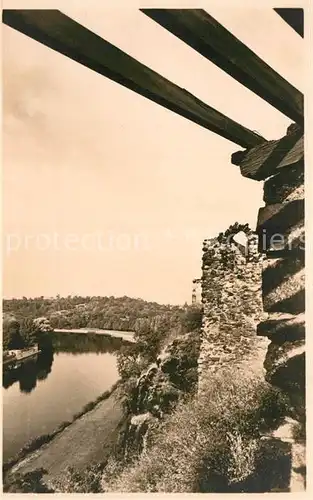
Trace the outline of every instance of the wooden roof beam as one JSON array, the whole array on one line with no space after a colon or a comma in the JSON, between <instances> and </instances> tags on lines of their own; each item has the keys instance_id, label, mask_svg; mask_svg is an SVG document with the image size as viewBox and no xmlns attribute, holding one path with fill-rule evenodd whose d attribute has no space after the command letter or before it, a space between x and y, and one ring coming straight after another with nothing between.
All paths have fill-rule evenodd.
<instances>
[{"instance_id":1,"label":"wooden roof beam","mask_svg":"<svg viewBox=\"0 0 313 500\"><path fill-rule=\"evenodd\" d=\"M304 12L303 8L274 8L275 12L292 28L303 38L304 36Z\"/></svg>"},{"instance_id":2,"label":"wooden roof beam","mask_svg":"<svg viewBox=\"0 0 313 500\"><path fill-rule=\"evenodd\" d=\"M3 10L3 22L11 27L68 57L99 73L170 110L190 120L243 147L249 148L261 143L265 140L258 134L244 127L198 99L186 90L181 88L103 39L83 26L57 10Z\"/></svg>"},{"instance_id":3,"label":"wooden roof beam","mask_svg":"<svg viewBox=\"0 0 313 500\"><path fill-rule=\"evenodd\" d=\"M250 149L233 153L232 158L232 163L236 165L240 166L241 174L246 177L256 180L263 180L282 171L282 169L293 167L300 164L304 166L304 139L303 130L298 129L289 130L285 136L278 140L269 141Z\"/></svg>"},{"instance_id":4,"label":"wooden roof beam","mask_svg":"<svg viewBox=\"0 0 313 500\"><path fill-rule=\"evenodd\" d=\"M143 13L168 30L238 81L298 124L302 125L304 120L303 101L303 94L290 84L215 19L202 9L141 9Z\"/></svg>"}]
</instances>

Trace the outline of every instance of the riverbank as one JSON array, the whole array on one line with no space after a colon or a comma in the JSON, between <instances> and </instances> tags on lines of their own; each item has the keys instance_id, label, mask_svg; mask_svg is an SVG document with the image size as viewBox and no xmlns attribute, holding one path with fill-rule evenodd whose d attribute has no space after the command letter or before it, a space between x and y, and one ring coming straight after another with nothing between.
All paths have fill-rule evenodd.
<instances>
[{"instance_id":1,"label":"riverbank","mask_svg":"<svg viewBox=\"0 0 313 500\"><path fill-rule=\"evenodd\" d=\"M10 477L16 473L24 474L34 470L44 468L47 472L43 478L44 483L53 489L64 480L69 466L78 471L83 471L88 466L102 462L108 457L117 439L123 420L124 413L118 393L118 389L115 384L111 391L107 391L107 396L99 402L89 403L85 408L85 413L76 415L73 421L61 430L57 429L50 437L49 442L41 443L39 449L29 451L12 464L7 472L4 483L10 485ZM14 492L8 485L8 492ZM92 404L96 405L91 409Z\"/></svg>"},{"instance_id":2,"label":"riverbank","mask_svg":"<svg viewBox=\"0 0 313 500\"><path fill-rule=\"evenodd\" d=\"M135 343L136 341L134 337L135 333L134 331L110 330L106 329L86 328L80 328L78 329L54 329L53 332L60 334L64 333L65 334L83 334L87 335L90 334L94 335L98 335L110 338L111 337L121 339L131 343Z\"/></svg>"}]
</instances>

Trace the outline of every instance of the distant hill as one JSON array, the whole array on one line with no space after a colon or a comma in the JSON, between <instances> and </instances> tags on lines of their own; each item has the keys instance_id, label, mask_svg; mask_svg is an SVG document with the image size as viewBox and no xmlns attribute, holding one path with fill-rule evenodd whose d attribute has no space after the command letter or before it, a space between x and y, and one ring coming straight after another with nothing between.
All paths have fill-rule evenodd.
<instances>
[{"instance_id":1,"label":"distant hill","mask_svg":"<svg viewBox=\"0 0 313 500\"><path fill-rule=\"evenodd\" d=\"M34 298L11 299L3 301L3 310L7 317L13 317L20 322L27 318L33 319L43 316L49 318L52 328L94 328L139 331L146 328L154 330L159 329L160 325L169 328L175 323L180 320L184 313L184 307L159 304L155 302L148 302L139 298L119 297L102 297L98 296L90 297L74 296L76 297Z\"/></svg>"}]
</instances>

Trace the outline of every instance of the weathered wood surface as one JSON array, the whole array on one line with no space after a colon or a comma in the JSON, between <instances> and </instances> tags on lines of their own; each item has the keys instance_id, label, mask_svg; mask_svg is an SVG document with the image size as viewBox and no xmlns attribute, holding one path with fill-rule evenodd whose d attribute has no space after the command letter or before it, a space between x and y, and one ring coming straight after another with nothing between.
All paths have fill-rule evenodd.
<instances>
[{"instance_id":1,"label":"weathered wood surface","mask_svg":"<svg viewBox=\"0 0 313 500\"><path fill-rule=\"evenodd\" d=\"M303 94L283 78L251 50L204 10L200 9L141 9L145 14L175 35L238 81L297 123L302 124L304 120Z\"/></svg>"},{"instance_id":2,"label":"weathered wood surface","mask_svg":"<svg viewBox=\"0 0 313 500\"><path fill-rule=\"evenodd\" d=\"M202 126L243 147L252 147L265 141L264 139L254 132L242 126L203 102L184 89L176 85L89 30L57 10L3 10L3 17L4 23L74 60L170 110Z\"/></svg>"},{"instance_id":3,"label":"weathered wood surface","mask_svg":"<svg viewBox=\"0 0 313 500\"><path fill-rule=\"evenodd\" d=\"M278 140L268 141L249 150L236 152L232 156L232 163L240 166L241 174L245 177L257 180L263 180L272 175L285 169L304 161L304 144L303 131L298 130L293 133L289 134Z\"/></svg>"},{"instance_id":4,"label":"weathered wood surface","mask_svg":"<svg viewBox=\"0 0 313 500\"><path fill-rule=\"evenodd\" d=\"M304 159L304 136L302 136L296 143L279 164L278 163L277 169L278 169L292 165L293 165L300 161Z\"/></svg>"},{"instance_id":5,"label":"weathered wood surface","mask_svg":"<svg viewBox=\"0 0 313 500\"><path fill-rule=\"evenodd\" d=\"M276 13L291 27L303 38L304 36L304 12L303 8L275 8Z\"/></svg>"}]
</instances>

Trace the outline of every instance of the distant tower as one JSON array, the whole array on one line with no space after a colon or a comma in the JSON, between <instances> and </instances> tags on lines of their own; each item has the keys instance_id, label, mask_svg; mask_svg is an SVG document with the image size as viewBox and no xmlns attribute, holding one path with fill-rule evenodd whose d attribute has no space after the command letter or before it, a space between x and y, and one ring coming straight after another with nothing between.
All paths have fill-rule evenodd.
<instances>
[{"instance_id":1,"label":"distant tower","mask_svg":"<svg viewBox=\"0 0 313 500\"><path fill-rule=\"evenodd\" d=\"M192 304L200 304L201 302L201 279L195 279L193 280L192 297Z\"/></svg>"}]
</instances>

